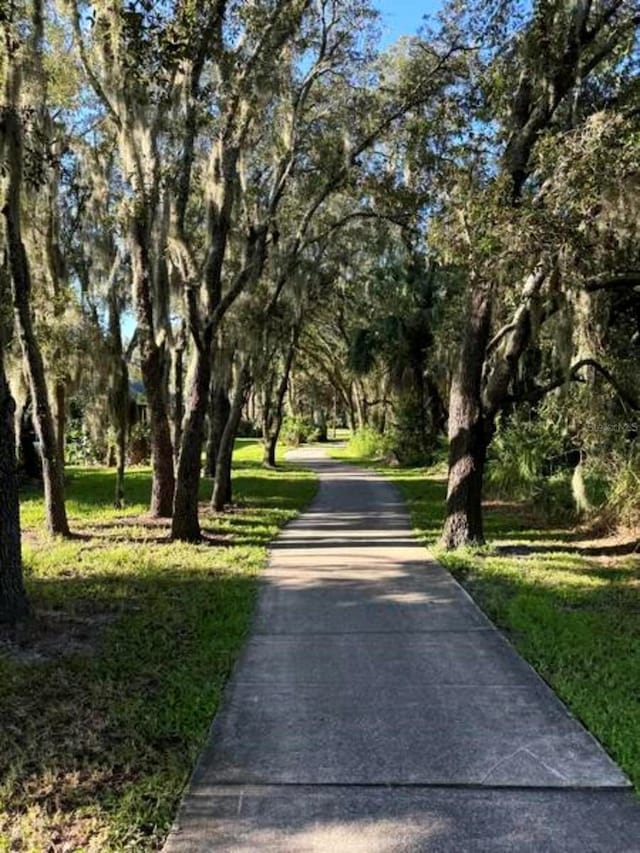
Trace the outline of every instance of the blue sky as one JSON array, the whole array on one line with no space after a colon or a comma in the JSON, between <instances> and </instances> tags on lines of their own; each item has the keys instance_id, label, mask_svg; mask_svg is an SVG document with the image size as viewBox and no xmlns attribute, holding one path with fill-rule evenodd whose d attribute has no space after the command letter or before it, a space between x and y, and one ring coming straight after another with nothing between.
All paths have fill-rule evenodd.
<instances>
[{"instance_id":1,"label":"blue sky","mask_svg":"<svg viewBox=\"0 0 640 853\"><path fill-rule=\"evenodd\" d=\"M402 35L413 34L418 30L425 15L438 11L442 4L441 0L373 0L375 4L382 14L382 23L385 30L383 40L385 44L394 41Z\"/></svg>"}]
</instances>

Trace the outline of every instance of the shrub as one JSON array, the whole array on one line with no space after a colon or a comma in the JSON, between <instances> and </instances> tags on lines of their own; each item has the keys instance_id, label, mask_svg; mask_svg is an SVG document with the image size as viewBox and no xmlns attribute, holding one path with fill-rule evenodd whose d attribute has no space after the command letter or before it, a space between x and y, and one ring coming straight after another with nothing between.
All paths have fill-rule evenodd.
<instances>
[{"instance_id":1,"label":"shrub","mask_svg":"<svg viewBox=\"0 0 640 853\"><path fill-rule=\"evenodd\" d=\"M144 465L149 463L151 455L150 434L150 429L148 423L142 422L138 422L132 428L130 432L128 451L128 461L130 465Z\"/></svg>"},{"instance_id":2,"label":"shrub","mask_svg":"<svg viewBox=\"0 0 640 853\"><path fill-rule=\"evenodd\" d=\"M65 445L65 456L68 463L74 465L95 465L103 462L106 452L107 442L94 439L82 420L73 418L70 422L66 432Z\"/></svg>"},{"instance_id":3,"label":"shrub","mask_svg":"<svg viewBox=\"0 0 640 853\"><path fill-rule=\"evenodd\" d=\"M241 418L236 435L240 438L258 438L262 436L262 431L261 426L257 424L253 421L246 418Z\"/></svg>"},{"instance_id":4,"label":"shrub","mask_svg":"<svg viewBox=\"0 0 640 853\"><path fill-rule=\"evenodd\" d=\"M565 469L547 477L541 476L535 484L531 496L534 506L546 519L553 520L559 523L574 521L577 513L575 497L572 487L572 472Z\"/></svg>"},{"instance_id":5,"label":"shrub","mask_svg":"<svg viewBox=\"0 0 640 853\"><path fill-rule=\"evenodd\" d=\"M359 428L351 437L347 446L349 455L358 458L372 459L373 458L382 458L392 451L394 442L392 437L368 426Z\"/></svg>"},{"instance_id":6,"label":"shrub","mask_svg":"<svg viewBox=\"0 0 640 853\"><path fill-rule=\"evenodd\" d=\"M602 481L603 475L600 471L600 489L606 493L601 508L606 521L613 526L632 527L640 524L640 450L634 445L626 452L613 453L607 461L605 475L606 479L604 487Z\"/></svg>"},{"instance_id":7,"label":"shrub","mask_svg":"<svg viewBox=\"0 0 640 853\"><path fill-rule=\"evenodd\" d=\"M288 415L283 420L280 437L282 442L289 446L296 447L303 443L313 440L316 428L310 420L302 416L294 416Z\"/></svg>"},{"instance_id":8,"label":"shrub","mask_svg":"<svg viewBox=\"0 0 640 853\"><path fill-rule=\"evenodd\" d=\"M495 436L489 450L486 482L488 495L503 499L531 501L546 519L567 523L587 507L587 477L575 478L576 466L580 459L580 453L573 445L567 433L556 422L546 418L532 419L516 414L510 418L499 422ZM580 495L576 493L576 482L580 484Z\"/></svg>"},{"instance_id":9,"label":"shrub","mask_svg":"<svg viewBox=\"0 0 640 853\"><path fill-rule=\"evenodd\" d=\"M400 399L395 409L395 424L393 432L393 450L401 464L407 466L423 466L430 465L434 459L437 438L432 429L419 402L415 396L410 394L405 394Z\"/></svg>"},{"instance_id":10,"label":"shrub","mask_svg":"<svg viewBox=\"0 0 640 853\"><path fill-rule=\"evenodd\" d=\"M500 420L489 452L487 474L487 484L489 492L499 498L524 500L533 498L540 494L545 479L560 470L567 469L567 438L554 424L544 420L532 420L514 415L508 420Z\"/></svg>"}]
</instances>

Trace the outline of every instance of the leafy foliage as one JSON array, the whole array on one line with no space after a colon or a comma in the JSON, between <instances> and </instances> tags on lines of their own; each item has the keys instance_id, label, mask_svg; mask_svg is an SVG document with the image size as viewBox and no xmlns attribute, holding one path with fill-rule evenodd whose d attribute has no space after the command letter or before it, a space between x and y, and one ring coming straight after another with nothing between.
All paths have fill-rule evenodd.
<instances>
[{"instance_id":1,"label":"leafy foliage","mask_svg":"<svg viewBox=\"0 0 640 853\"><path fill-rule=\"evenodd\" d=\"M392 449L394 441L390 436L380 432L374 428L365 426L355 431L348 441L346 449L346 456L358 459L370 460L381 459L385 457Z\"/></svg>"},{"instance_id":2,"label":"leafy foliage","mask_svg":"<svg viewBox=\"0 0 640 853\"><path fill-rule=\"evenodd\" d=\"M291 447L296 447L313 439L317 429L310 419L301 415L288 415L283 420L281 431L281 438L283 443Z\"/></svg>"}]
</instances>

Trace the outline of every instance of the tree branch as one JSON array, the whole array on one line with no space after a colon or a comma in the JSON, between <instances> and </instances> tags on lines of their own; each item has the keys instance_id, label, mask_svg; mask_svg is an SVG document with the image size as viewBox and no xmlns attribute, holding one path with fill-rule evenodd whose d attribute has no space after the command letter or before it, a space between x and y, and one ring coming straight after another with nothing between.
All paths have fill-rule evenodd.
<instances>
[{"instance_id":1,"label":"tree branch","mask_svg":"<svg viewBox=\"0 0 640 853\"><path fill-rule=\"evenodd\" d=\"M624 404L635 411L640 411L640 401L631 395L606 368L593 358L584 358L570 367L568 373L533 391L516 397L510 397L507 402L514 403L527 402L534 403L539 401L550 392L560 387L569 381L585 382L578 374L585 367L591 367L603 377L614 389Z\"/></svg>"},{"instance_id":2,"label":"tree branch","mask_svg":"<svg viewBox=\"0 0 640 853\"><path fill-rule=\"evenodd\" d=\"M72 1L72 26L74 35L74 39L78 48L82 65L89 81L96 95L103 105L114 122L119 132L122 128L122 120L107 94L102 84L91 66L83 36L80 21L80 15L77 0Z\"/></svg>"},{"instance_id":3,"label":"tree branch","mask_svg":"<svg viewBox=\"0 0 640 853\"><path fill-rule=\"evenodd\" d=\"M627 273L623 273L600 279L595 279L585 283L584 288L587 292L595 292L605 290L610 290L632 288L640 286L640 271L631 271Z\"/></svg>"}]
</instances>

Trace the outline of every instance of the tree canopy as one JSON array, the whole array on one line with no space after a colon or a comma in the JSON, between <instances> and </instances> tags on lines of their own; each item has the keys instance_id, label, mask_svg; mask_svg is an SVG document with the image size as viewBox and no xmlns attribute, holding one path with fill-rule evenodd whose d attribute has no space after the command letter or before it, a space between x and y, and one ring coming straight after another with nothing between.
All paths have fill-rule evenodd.
<instances>
[{"instance_id":1,"label":"tree canopy","mask_svg":"<svg viewBox=\"0 0 640 853\"><path fill-rule=\"evenodd\" d=\"M638 349L640 345L640 254L638 237L640 4L634 0L537 0L531 3L448 0L419 33L380 50L378 13L368 0L167 0L158 4L141 0L1 0L2 22L0 416L4 431L0 470L0 619L11 622L29 612L21 578L18 496L20 477L42 476L50 533L69 536L65 505L65 462L105 461L116 466L115 503L127 502L126 466L149 460L154 474L150 514L169 518L174 539L198 540L202 468L214 479L212 506L221 513L231 502L231 451L238 432L254 431L265 441L265 464L274 467L279 436L326 438L330 424L362 432L396 464L431 464L448 451L447 516L442 541L450 548L484 541L482 500L487 488L525 488L562 474L571 486L576 513L604 504L588 494L591 480L605 483L609 500L628 509L639 504L628 473L637 474ZM530 447L547 447L534 461Z\"/></svg>"}]
</instances>

